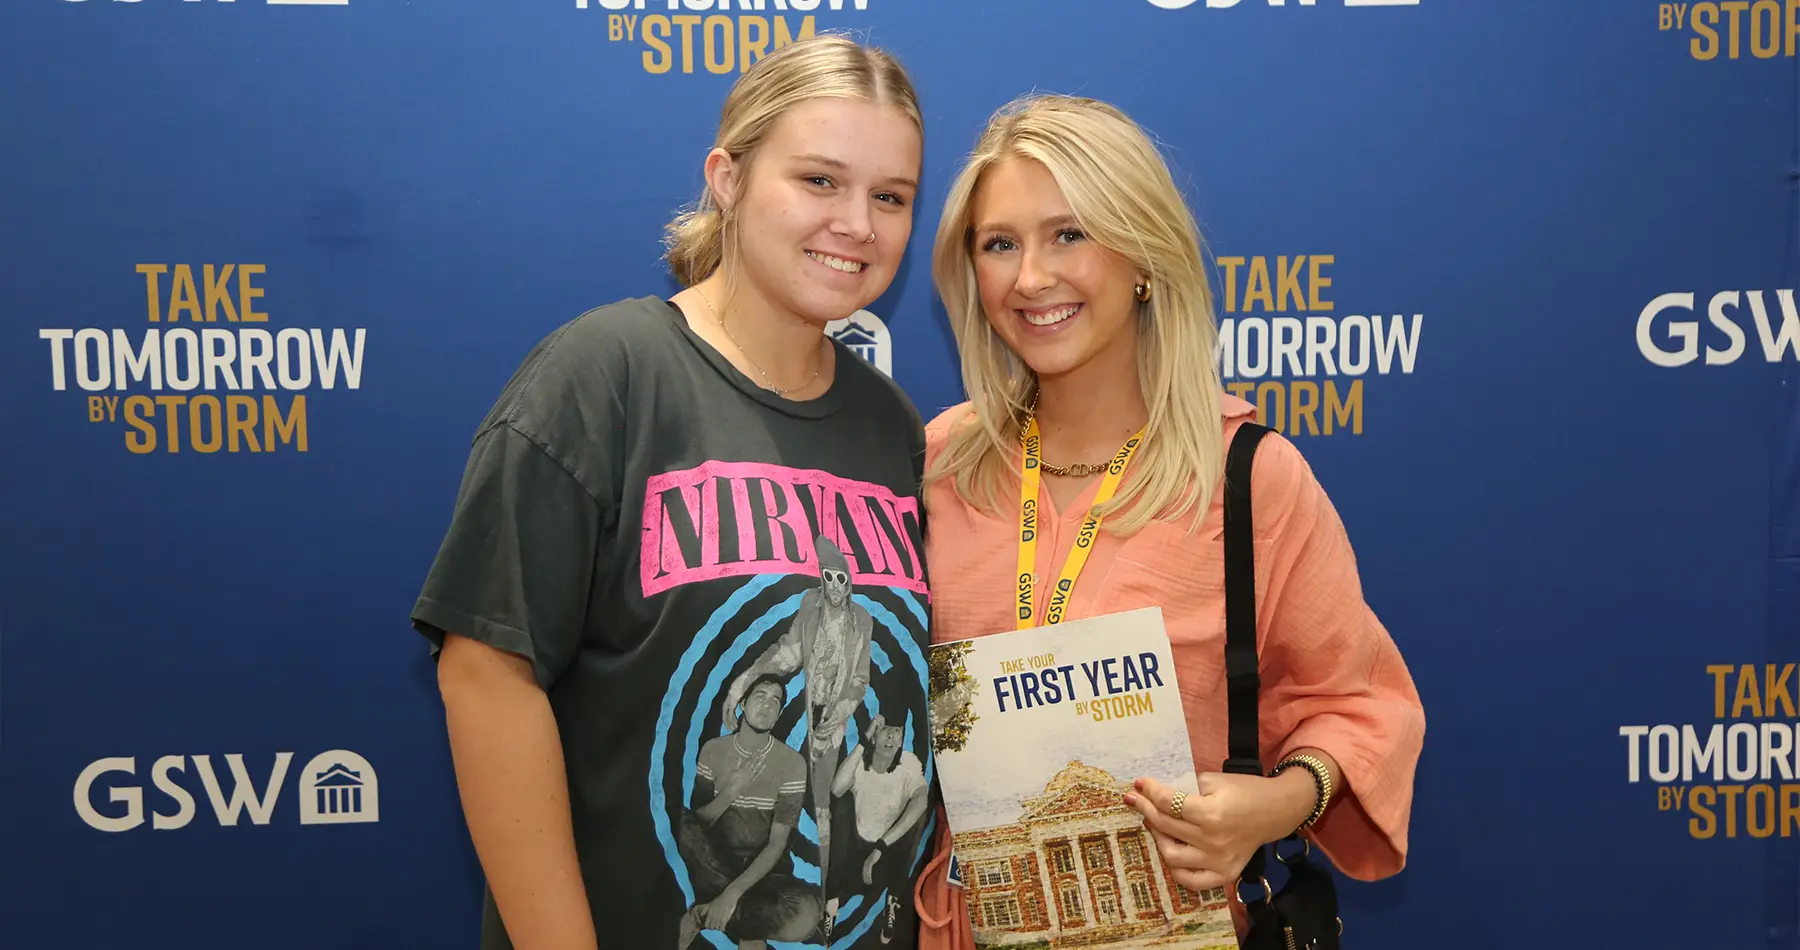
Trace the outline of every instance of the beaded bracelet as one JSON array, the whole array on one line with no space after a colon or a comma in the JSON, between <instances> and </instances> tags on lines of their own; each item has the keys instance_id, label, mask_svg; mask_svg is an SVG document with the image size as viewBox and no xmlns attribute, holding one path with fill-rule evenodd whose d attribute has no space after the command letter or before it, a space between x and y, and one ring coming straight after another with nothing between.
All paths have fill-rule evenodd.
<instances>
[{"instance_id":1,"label":"beaded bracelet","mask_svg":"<svg viewBox=\"0 0 1800 950\"><path fill-rule=\"evenodd\" d=\"M1315 757L1307 755L1295 755L1283 760L1269 773L1269 777L1273 778L1289 768L1297 766L1306 769L1312 776L1318 789L1318 799L1312 811L1298 828L1303 829L1310 827L1322 816L1330 801L1333 788L1330 773L1322 761Z\"/></svg>"}]
</instances>

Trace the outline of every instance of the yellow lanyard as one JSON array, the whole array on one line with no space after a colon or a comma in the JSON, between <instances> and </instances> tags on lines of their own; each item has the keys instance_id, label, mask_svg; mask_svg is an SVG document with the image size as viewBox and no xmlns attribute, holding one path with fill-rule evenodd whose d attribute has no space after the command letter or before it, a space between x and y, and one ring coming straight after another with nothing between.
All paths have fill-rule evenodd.
<instances>
[{"instance_id":1,"label":"yellow lanyard","mask_svg":"<svg viewBox=\"0 0 1800 950\"><path fill-rule=\"evenodd\" d=\"M1034 594L1038 522L1038 501L1041 476L1041 439L1034 417L1028 424L1023 437L1020 538L1018 561L1017 629L1032 627L1035 610ZM1051 625L1061 622L1076 580L1085 565L1102 519L1094 511L1113 496L1132 457L1142 441L1144 430L1140 430L1124 443L1109 465L1085 520L1082 524L1052 594L1045 615L1044 624Z\"/></svg>"}]
</instances>

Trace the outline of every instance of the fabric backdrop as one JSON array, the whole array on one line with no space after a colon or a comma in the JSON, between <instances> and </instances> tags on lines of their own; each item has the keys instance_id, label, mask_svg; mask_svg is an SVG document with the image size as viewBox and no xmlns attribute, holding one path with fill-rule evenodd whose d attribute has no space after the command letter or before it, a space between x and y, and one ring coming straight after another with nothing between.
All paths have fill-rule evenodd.
<instances>
[{"instance_id":1,"label":"fabric backdrop","mask_svg":"<svg viewBox=\"0 0 1800 950\"><path fill-rule=\"evenodd\" d=\"M929 240L948 181L991 110L1033 88L1111 99L1160 136L1215 254L1228 383L1300 446L1340 509L1356 544L1368 596L1410 661L1429 712L1407 872L1385 883L1342 885L1352 947L1437 947L1450 927L1464 947L1794 948L1800 886L1800 320L1795 301L1799 0L1674 4L1634 0L911 0L10 0L0 12L0 425L13 434L0 474L0 943L8 947L473 947L480 876L460 818L430 662L406 615L444 528L473 428L532 342L589 306L674 287L657 260L660 226L699 190L699 170L727 84L763 51L805 33L848 29L895 50L916 75L928 121L925 181L909 258L890 292L843 332L903 385L927 416L961 399L948 324L929 283Z\"/></svg>"}]
</instances>

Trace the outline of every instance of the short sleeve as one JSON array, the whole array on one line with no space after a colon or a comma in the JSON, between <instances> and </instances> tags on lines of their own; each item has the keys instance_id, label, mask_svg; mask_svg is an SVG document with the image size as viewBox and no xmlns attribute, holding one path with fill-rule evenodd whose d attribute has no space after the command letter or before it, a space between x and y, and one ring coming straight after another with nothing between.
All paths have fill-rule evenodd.
<instances>
[{"instance_id":1,"label":"short sleeve","mask_svg":"<svg viewBox=\"0 0 1800 950\"><path fill-rule=\"evenodd\" d=\"M773 811L773 821L789 827L797 827L807 790L807 776L804 762L797 754L791 759L793 768L785 770L777 789L776 801Z\"/></svg>"},{"instance_id":2,"label":"short sleeve","mask_svg":"<svg viewBox=\"0 0 1800 950\"><path fill-rule=\"evenodd\" d=\"M531 660L539 683L547 690L575 655L583 637L603 518L597 500L563 465L515 427L502 421L485 429L472 445L447 531L412 612L412 625L440 649L446 633L456 633Z\"/></svg>"},{"instance_id":3,"label":"short sleeve","mask_svg":"<svg viewBox=\"0 0 1800 950\"><path fill-rule=\"evenodd\" d=\"M1415 769L1422 747L1426 721L1418 692L1397 646L1363 596L1355 556L1341 519L1311 470L1291 443L1277 437L1266 439L1255 460L1253 498L1259 582L1259 626L1264 632L1260 724L1267 765L1302 748L1321 748L1339 762L1345 787L1309 834L1338 868L1354 879L1372 880L1398 873L1405 865Z\"/></svg>"},{"instance_id":4,"label":"short sleeve","mask_svg":"<svg viewBox=\"0 0 1800 950\"><path fill-rule=\"evenodd\" d=\"M900 763L905 775L902 797L907 798L926 787L926 785L920 760L910 752L902 750Z\"/></svg>"},{"instance_id":5,"label":"short sleeve","mask_svg":"<svg viewBox=\"0 0 1800 950\"><path fill-rule=\"evenodd\" d=\"M700 808L710 803L716 795L716 779L712 766L709 753L714 746L710 744L703 747L697 758L693 791L691 800L693 808Z\"/></svg>"}]
</instances>

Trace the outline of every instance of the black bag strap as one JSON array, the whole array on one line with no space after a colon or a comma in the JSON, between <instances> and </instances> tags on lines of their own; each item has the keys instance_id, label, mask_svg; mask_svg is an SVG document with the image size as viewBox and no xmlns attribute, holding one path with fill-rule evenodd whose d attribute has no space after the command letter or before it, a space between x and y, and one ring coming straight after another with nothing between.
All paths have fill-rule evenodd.
<instances>
[{"instance_id":1,"label":"black bag strap","mask_svg":"<svg viewBox=\"0 0 1800 950\"><path fill-rule=\"evenodd\" d=\"M1227 632L1225 652L1228 696L1228 756L1223 765L1224 772L1262 776L1264 772L1260 756L1258 705L1260 686L1256 633L1256 601L1251 483L1253 458L1260 442L1272 429L1247 421L1238 428L1228 452L1224 480L1224 546ZM1240 877L1253 883L1261 878L1265 859L1262 847L1257 850Z\"/></svg>"},{"instance_id":2,"label":"black bag strap","mask_svg":"<svg viewBox=\"0 0 1800 950\"><path fill-rule=\"evenodd\" d=\"M1241 424L1229 449L1225 471L1224 540L1227 627L1226 664L1229 706L1229 745L1223 771L1261 776L1263 772L1259 748L1258 697L1260 688L1256 633L1256 602L1251 484L1252 465L1259 442L1272 431L1268 427L1248 422Z\"/></svg>"}]
</instances>

